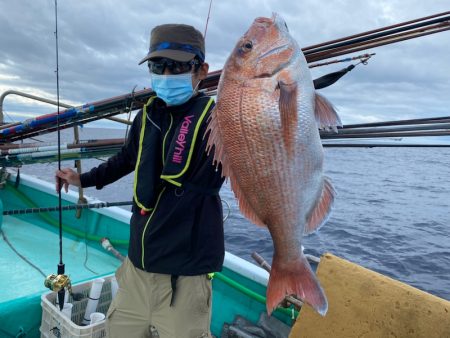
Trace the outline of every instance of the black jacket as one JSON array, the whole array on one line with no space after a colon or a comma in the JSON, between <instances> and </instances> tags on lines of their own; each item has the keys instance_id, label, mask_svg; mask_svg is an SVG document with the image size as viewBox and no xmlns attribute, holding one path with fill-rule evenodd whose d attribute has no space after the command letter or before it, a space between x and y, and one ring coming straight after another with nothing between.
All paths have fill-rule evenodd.
<instances>
[{"instance_id":1,"label":"black jacket","mask_svg":"<svg viewBox=\"0 0 450 338\"><path fill-rule=\"evenodd\" d=\"M189 166L183 177L184 184L180 188L160 178L164 166L162 154L167 154L171 143L176 141L175 131L182 122L185 116L203 113L198 111L199 103L208 101L204 95L200 94L183 105L167 108L163 101L157 98L148 107L141 157L141 161L148 156L144 172L141 166L137 185L140 189L140 194L148 193L151 211L145 212L134 202L130 224L129 258L136 267L149 272L177 275L198 275L222 270L224 255L224 242L222 206L218 192L223 182L220 166L217 171L212 163L213 153L208 156L205 151L207 139L205 135L208 119L212 106L201 124ZM81 183L83 187L95 186L100 189L135 170L138 155L142 118L142 109L134 120L126 143L118 154L113 156L106 162L81 175ZM164 142L165 150L161 149Z\"/></svg>"}]
</instances>

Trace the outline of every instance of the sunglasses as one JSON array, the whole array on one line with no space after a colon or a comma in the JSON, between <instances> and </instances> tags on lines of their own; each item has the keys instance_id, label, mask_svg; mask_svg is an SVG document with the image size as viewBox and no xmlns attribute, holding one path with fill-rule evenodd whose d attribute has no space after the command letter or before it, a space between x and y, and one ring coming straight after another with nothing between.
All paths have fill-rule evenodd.
<instances>
[{"instance_id":1,"label":"sunglasses","mask_svg":"<svg viewBox=\"0 0 450 338\"><path fill-rule=\"evenodd\" d=\"M148 61L149 72L160 75L164 74L165 70L168 69L170 73L175 75L185 73L191 71L193 66L197 68L200 64L199 60L195 59L185 62L175 61L170 59L162 58L161 59Z\"/></svg>"}]
</instances>

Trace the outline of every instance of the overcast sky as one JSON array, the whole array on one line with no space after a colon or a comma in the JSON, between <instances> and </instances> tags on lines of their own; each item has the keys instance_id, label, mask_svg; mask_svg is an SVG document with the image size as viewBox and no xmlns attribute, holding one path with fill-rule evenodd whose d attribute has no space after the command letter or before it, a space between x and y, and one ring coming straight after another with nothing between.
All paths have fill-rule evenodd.
<instances>
[{"instance_id":1,"label":"overcast sky","mask_svg":"<svg viewBox=\"0 0 450 338\"><path fill-rule=\"evenodd\" d=\"M138 66L138 62L147 52L150 29L156 25L166 23L188 23L204 32L210 0L185 1L173 0L158 1L142 0L66 0L58 2L60 92L61 102L77 105L106 98L149 86L147 65ZM374 121L450 115L450 31L448 31L365 51L376 53L366 66L360 65L334 85L320 91L337 107L344 124ZM220 69L237 41L257 16L270 16L273 11L279 13L286 21L291 33L302 47L450 10L449 0L391 0L349 1L238 0L224 1L214 0L212 6L206 38L206 58L212 70ZM0 0L0 93L13 89L53 99L56 95L55 21L53 0ZM5 121L18 120L55 111L54 107L35 103L11 95L4 101ZM313 78L342 68L348 64L341 64L312 69Z\"/></svg>"}]
</instances>

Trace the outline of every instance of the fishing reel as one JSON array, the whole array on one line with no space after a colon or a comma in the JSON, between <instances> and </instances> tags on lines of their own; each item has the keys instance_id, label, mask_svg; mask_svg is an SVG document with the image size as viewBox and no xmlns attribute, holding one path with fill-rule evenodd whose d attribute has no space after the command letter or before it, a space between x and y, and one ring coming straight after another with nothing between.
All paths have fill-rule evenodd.
<instances>
[{"instance_id":1,"label":"fishing reel","mask_svg":"<svg viewBox=\"0 0 450 338\"><path fill-rule=\"evenodd\" d=\"M56 274L52 274L47 276L44 282L45 287L53 291L58 292L66 288L70 292L68 293L72 294L71 282L69 277L65 274L61 274L55 275Z\"/></svg>"}]
</instances>

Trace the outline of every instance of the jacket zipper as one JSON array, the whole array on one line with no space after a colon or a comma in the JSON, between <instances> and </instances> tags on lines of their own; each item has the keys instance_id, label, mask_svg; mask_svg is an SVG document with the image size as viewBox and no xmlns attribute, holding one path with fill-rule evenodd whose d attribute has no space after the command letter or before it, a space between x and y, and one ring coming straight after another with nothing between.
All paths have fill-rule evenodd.
<instances>
[{"instance_id":1,"label":"jacket zipper","mask_svg":"<svg viewBox=\"0 0 450 338\"><path fill-rule=\"evenodd\" d=\"M149 217L143 230L141 243L142 247L141 246L142 252L142 267L145 271L145 265L144 261L145 253L145 235L148 225L150 222L156 210L159 203L161 197L166 187L164 187L159 194L155 205Z\"/></svg>"}]
</instances>

